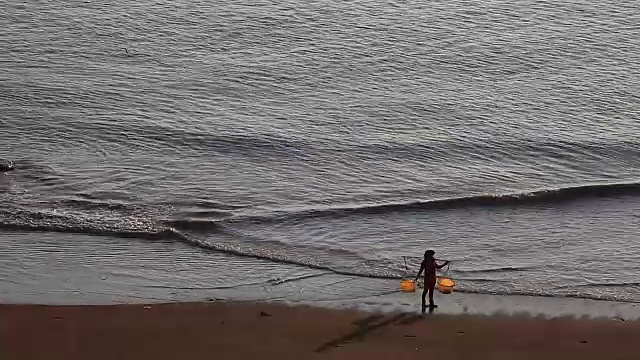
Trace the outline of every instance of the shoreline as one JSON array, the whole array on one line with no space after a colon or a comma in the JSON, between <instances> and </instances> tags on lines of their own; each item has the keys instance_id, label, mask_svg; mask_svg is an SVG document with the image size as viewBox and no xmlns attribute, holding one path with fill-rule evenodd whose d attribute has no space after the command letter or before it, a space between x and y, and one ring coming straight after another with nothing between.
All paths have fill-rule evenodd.
<instances>
[{"instance_id":1,"label":"shoreline","mask_svg":"<svg viewBox=\"0 0 640 360\"><path fill-rule=\"evenodd\" d=\"M384 313L351 309L329 309L315 306L252 302L190 302L182 303L107 305L0 305L0 354L3 359L43 358L54 359L148 359L203 358L246 359L250 358L313 359L363 359L410 358L539 359L637 359L640 355L640 344L636 340L640 334L640 322L606 319L544 318L532 316L419 314L403 312Z\"/></svg>"},{"instance_id":2,"label":"shoreline","mask_svg":"<svg viewBox=\"0 0 640 360\"><path fill-rule=\"evenodd\" d=\"M284 302L291 305L314 305L332 309L353 309L386 313L399 312L418 312L420 308L420 289L414 293L400 292L400 280L354 277L263 260L242 258L193 248L183 244L136 241L76 234L72 236L52 233L42 233L35 237L30 233L8 233L0 239L0 248L7 249L0 256L3 274L0 284L0 304L89 305L198 302L210 299L238 302ZM508 315L529 314L533 316L613 318L628 320L640 319L640 303L585 299L581 298L513 295L494 295L455 291L449 295L436 294L437 314Z\"/></svg>"}]
</instances>

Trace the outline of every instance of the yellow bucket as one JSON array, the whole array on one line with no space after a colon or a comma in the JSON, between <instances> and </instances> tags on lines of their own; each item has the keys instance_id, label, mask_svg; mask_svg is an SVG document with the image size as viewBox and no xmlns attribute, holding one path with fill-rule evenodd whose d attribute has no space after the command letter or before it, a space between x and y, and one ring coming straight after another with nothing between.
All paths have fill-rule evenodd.
<instances>
[{"instance_id":1,"label":"yellow bucket","mask_svg":"<svg viewBox=\"0 0 640 360\"><path fill-rule=\"evenodd\" d=\"M438 291L444 294L449 294L454 291L453 290L455 286L455 281L449 278L444 277L440 277L438 281L437 287Z\"/></svg>"},{"instance_id":2,"label":"yellow bucket","mask_svg":"<svg viewBox=\"0 0 640 360\"><path fill-rule=\"evenodd\" d=\"M416 283L412 280L402 280L400 284L401 286L401 290L404 292L415 292L416 290Z\"/></svg>"}]
</instances>

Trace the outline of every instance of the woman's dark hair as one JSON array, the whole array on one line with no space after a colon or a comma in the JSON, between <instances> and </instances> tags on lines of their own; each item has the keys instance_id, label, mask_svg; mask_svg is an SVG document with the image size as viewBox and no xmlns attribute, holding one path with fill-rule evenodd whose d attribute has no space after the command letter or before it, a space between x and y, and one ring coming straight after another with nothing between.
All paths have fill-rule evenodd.
<instances>
[{"instance_id":1,"label":"woman's dark hair","mask_svg":"<svg viewBox=\"0 0 640 360\"><path fill-rule=\"evenodd\" d=\"M435 253L433 250L427 250L426 252L425 250L424 256L425 258L432 257L436 254Z\"/></svg>"}]
</instances>

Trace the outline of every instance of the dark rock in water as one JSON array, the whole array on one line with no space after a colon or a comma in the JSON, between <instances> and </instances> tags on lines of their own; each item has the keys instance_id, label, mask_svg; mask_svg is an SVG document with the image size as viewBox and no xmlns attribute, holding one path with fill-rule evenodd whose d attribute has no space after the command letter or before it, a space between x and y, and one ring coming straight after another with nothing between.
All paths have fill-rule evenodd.
<instances>
[{"instance_id":1,"label":"dark rock in water","mask_svg":"<svg viewBox=\"0 0 640 360\"><path fill-rule=\"evenodd\" d=\"M9 171L14 170L14 165L12 161L10 160L0 159L0 171Z\"/></svg>"}]
</instances>

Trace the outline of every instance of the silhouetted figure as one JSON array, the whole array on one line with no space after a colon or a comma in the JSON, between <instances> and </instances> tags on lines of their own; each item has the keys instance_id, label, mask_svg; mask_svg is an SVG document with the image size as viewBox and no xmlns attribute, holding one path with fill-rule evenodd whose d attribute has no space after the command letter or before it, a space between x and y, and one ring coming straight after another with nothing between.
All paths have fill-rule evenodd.
<instances>
[{"instance_id":1,"label":"silhouetted figure","mask_svg":"<svg viewBox=\"0 0 640 360\"><path fill-rule=\"evenodd\" d=\"M438 306L434 304L433 295L436 283L436 270L442 268L450 262L448 261L443 262L445 263L438 265L434 257L435 253L433 250L427 250L424 254L424 258L421 264L420 269L415 279L416 282L424 270L424 287L422 295L422 312L424 313L426 309L426 295L429 294L429 307L431 311Z\"/></svg>"}]
</instances>

